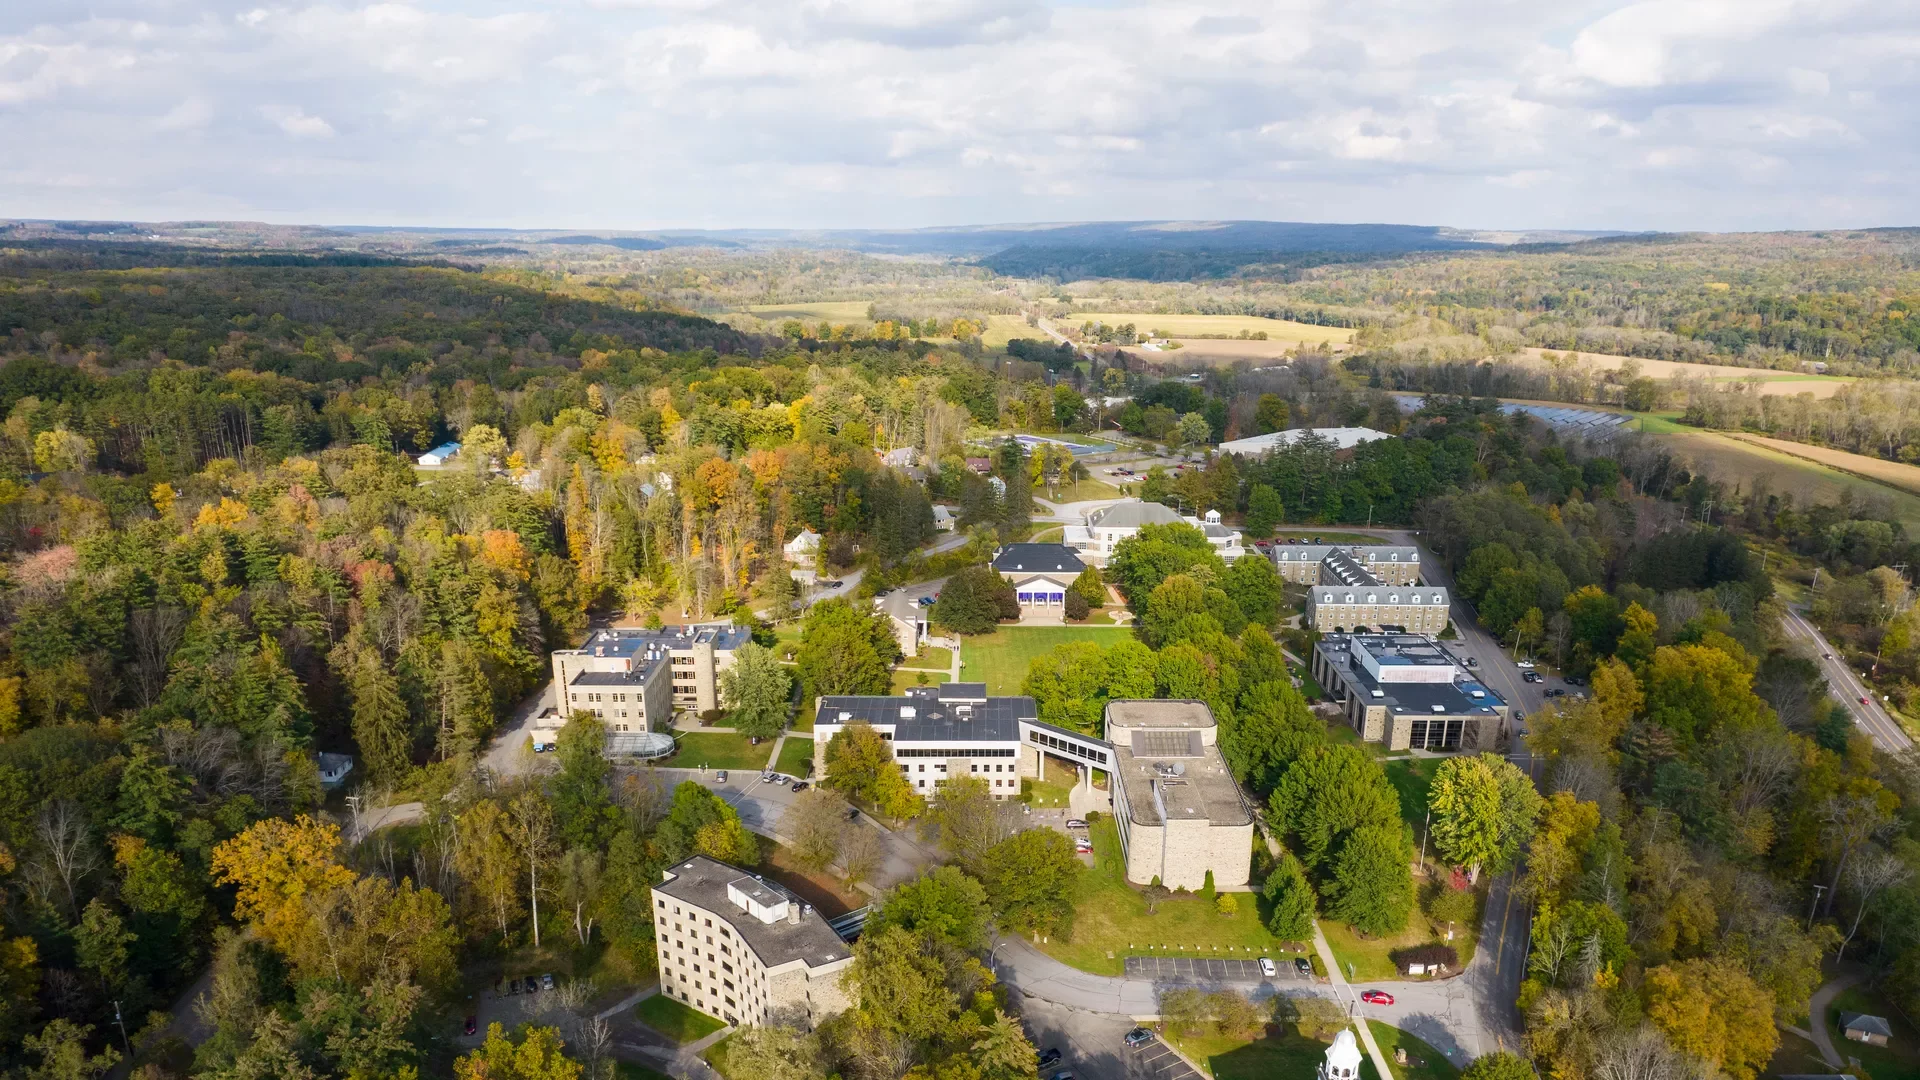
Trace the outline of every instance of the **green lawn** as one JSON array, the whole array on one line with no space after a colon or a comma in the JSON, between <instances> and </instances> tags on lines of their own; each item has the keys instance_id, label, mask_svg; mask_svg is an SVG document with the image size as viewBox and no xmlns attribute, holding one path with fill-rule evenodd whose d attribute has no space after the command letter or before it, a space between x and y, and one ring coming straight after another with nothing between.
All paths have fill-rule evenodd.
<instances>
[{"instance_id":1,"label":"green lawn","mask_svg":"<svg viewBox=\"0 0 1920 1080\"><path fill-rule=\"evenodd\" d=\"M1023 779L1021 783L1023 799L1033 806L1043 808L1063 808L1069 806L1069 796L1071 789L1078 781L1077 771L1059 760L1043 755L1042 759L1044 770L1042 778L1035 780Z\"/></svg>"},{"instance_id":2,"label":"green lawn","mask_svg":"<svg viewBox=\"0 0 1920 1080\"><path fill-rule=\"evenodd\" d=\"M1272 1080L1276 1078L1312 1078L1324 1058L1328 1044L1301 1036L1288 1025L1270 1025L1264 1036L1251 1042L1214 1033L1167 1038L1187 1057L1218 1080Z\"/></svg>"},{"instance_id":3,"label":"green lawn","mask_svg":"<svg viewBox=\"0 0 1920 1080\"><path fill-rule=\"evenodd\" d=\"M1108 648L1128 638L1130 628L1089 626L1003 626L991 634L963 639L961 681L986 682L989 695L1018 695L1033 659L1060 644L1077 641L1092 641Z\"/></svg>"},{"instance_id":4,"label":"green lawn","mask_svg":"<svg viewBox=\"0 0 1920 1080\"><path fill-rule=\"evenodd\" d=\"M729 1035L708 1047L701 1055L725 1080L759 1080L759 1078L735 1077L728 1070L727 1057L728 1045L733 1036Z\"/></svg>"},{"instance_id":5,"label":"green lawn","mask_svg":"<svg viewBox=\"0 0 1920 1080\"><path fill-rule=\"evenodd\" d=\"M905 658L899 666L907 668L946 670L951 670L952 656L951 649L935 646L923 646L918 656Z\"/></svg>"},{"instance_id":6,"label":"green lawn","mask_svg":"<svg viewBox=\"0 0 1920 1080\"><path fill-rule=\"evenodd\" d=\"M1920 1076L1920 1035L1890 1003L1867 988L1855 986L1842 991L1836 998L1825 1020L1836 1047L1843 1057L1857 1057L1872 1080L1914 1080ZM1839 1020L1842 1013L1864 1013L1887 1018L1893 1033L1890 1046L1880 1047L1846 1040L1840 1031Z\"/></svg>"},{"instance_id":7,"label":"green lawn","mask_svg":"<svg viewBox=\"0 0 1920 1080\"><path fill-rule=\"evenodd\" d=\"M1351 981L1360 982L1393 980L1407 978L1394 966L1389 954L1394 950L1440 940L1428 919L1417 906L1410 912L1406 929L1401 934L1371 939L1362 937L1349 925L1329 919L1321 919L1319 924L1344 974L1352 964ZM1472 959L1475 939L1473 928L1456 928L1454 940L1445 943L1453 946L1459 955L1459 966L1455 971L1463 970Z\"/></svg>"},{"instance_id":8,"label":"green lawn","mask_svg":"<svg viewBox=\"0 0 1920 1080\"><path fill-rule=\"evenodd\" d=\"M747 769L757 771L765 769L772 747L765 742L754 747L746 736L737 734L704 732L690 732L679 735L679 751L670 763L678 768Z\"/></svg>"},{"instance_id":9,"label":"green lawn","mask_svg":"<svg viewBox=\"0 0 1920 1080\"><path fill-rule=\"evenodd\" d=\"M1399 795L1403 819L1414 829L1416 845L1429 804L1429 793L1434 774L1441 759L1431 758L1405 758L1381 762L1389 779Z\"/></svg>"},{"instance_id":10,"label":"green lawn","mask_svg":"<svg viewBox=\"0 0 1920 1080\"><path fill-rule=\"evenodd\" d=\"M706 1015L661 994L656 994L635 1005L635 1018L653 1030L677 1043L684 1044L696 1041L726 1026L723 1021Z\"/></svg>"},{"instance_id":11,"label":"green lawn","mask_svg":"<svg viewBox=\"0 0 1920 1080\"><path fill-rule=\"evenodd\" d=\"M1370 1030L1393 1074L1393 1080L1456 1080L1460 1071L1437 1049L1417 1037L1379 1020L1368 1020ZM1394 1062L1395 1047L1403 1047L1409 1059L1408 1065L1402 1066Z\"/></svg>"},{"instance_id":12,"label":"green lawn","mask_svg":"<svg viewBox=\"0 0 1920 1080\"><path fill-rule=\"evenodd\" d=\"M796 737L790 734L783 745L775 767L776 771L803 778L810 776L814 747L814 741L810 738Z\"/></svg>"},{"instance_id":13,"label":"green lawn","mask_svg":"<svg viewBox=\"0 0 1920 1080\"><path fill-rule=\"evenodd\" d=\"M1144 897L1125 881L1124 864L1116 828L1110 818L1095 822L1091 830L1095 852L1095 867L1081 879L1072 941L1054 940L1039 946L1051 956L1081 970L1114 977L1123 973L1125 955L1175 955L1215 957L1281 955L1282 947L1261 922L1254 894L1238 893L1239 911L1230 918L1220 916L1212 905L1191 894L1163 901L1154 915L1148 915Z\"/></svg>"}]
</instances>

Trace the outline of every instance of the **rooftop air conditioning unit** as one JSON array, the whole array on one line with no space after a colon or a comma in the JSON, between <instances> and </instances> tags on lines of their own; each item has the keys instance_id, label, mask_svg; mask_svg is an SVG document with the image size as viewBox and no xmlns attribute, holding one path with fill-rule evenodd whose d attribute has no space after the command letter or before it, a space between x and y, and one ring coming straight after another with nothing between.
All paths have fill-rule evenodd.
<instances>
[{"instance_id":1,"label":"rooftop air conditioning unit","mask_svg":"<svg viewBox=\"0 0 1920 1080\"><path fill-rule=\"evenodd\" d=\"M841 710L838 715L839 722L844 723L851 721L852 717L851 711Z\"/></svg>"},{"instance_id":2,"label":"rooftop air conditioning unit","mask_svg":"<svg viewBox=\"0 0 1920 1080\"><path fill-rule=\"evenodd\" d=\"M1481 690L1470 691L1470 696L1476 699L1483 698L1485 697L1485 692Z\"/></svg>"},{"instance_id":3,"label":"rooftop air conditioning unit","mask_svg":"<svg viewBox=\"0 0 1920 1080\"><path fill-rule=\"evenodd\" d=\"M913 719L916 715L916 709L912 706L904 706L900 708L898 716L902 719Z\"/></svg>"},{"instance_id":4,"label":"rooftop air conditioning unit","mask_svg":"<svg viewBox=\"0 0 1920 1080\"><path fill-rule=\"evenodd\" d=\"M1444 713L1446 710L1444 705L1436 704L1432 706L1432 711L1435 713Z\"/></svg>"},{"instance_id":5,"label":"rooftop air conditioning unit","mask_svg":"<svg viewBox=\"0 0 1920 1080\"><path fill-rule=\"evenodd\" d=\"M1370 695L1375 698L1380 698L1384 697L1384 692L1379 689L1374 689L1370 691Z\"/></svg>"},{"instance_id":6,"label":"rooftop air conditioning unit","mask_svg":"<svg viewBox=\"0 0 1920 1080\"><path fill-rule=\"evenodd\" d=\"M963 703L955 706L956 716L961 719L970 719L972 714L972 705Z\"/></svg>"}]
</instances>

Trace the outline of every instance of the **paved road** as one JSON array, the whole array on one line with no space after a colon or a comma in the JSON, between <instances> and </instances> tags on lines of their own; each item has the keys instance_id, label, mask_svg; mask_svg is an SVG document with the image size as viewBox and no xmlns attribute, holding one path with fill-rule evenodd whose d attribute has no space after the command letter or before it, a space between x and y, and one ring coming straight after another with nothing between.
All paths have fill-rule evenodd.
<instances>
[{"instance_id":1,"label":"paved road","mask_svg":"<svg viewBox=\"0 0 1920 1080\"><path fill-rule=\"evenodd\" d=\"M1856 723L1883 751L1898 752L1911 748L1913 742L1896 719L1890 715L1872 691L1844 661L1813 624L1797 610L1790 609L1783 617L1783 625L1789 637L1803 644L1837 696L1841 699Z\"/></svg>"},{"instance_id":2,"label":"paved road","mask_svg":"<svg viewBox=\"0 0 1920 1080\"><path fill-rule=\"evenodd\" d=\"M1834 1044L1827 1023L1827 1012L1833 1000L1840 992L1859 980L1859 973L1847 973L1823 985L1811 996L1809 1004L1809 1035L1825 1061L1831 1068L1840 1069L1845 1063L1844 1059Z\"/></svg>"}]
</instances>

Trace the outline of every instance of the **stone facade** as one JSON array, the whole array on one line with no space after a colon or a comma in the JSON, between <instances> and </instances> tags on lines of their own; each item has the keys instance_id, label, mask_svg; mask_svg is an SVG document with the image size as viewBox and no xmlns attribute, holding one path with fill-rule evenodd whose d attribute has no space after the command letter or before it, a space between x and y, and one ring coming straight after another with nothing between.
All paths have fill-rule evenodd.
<instances>
[{"instance_id":1,"label":"stone facade","mask_svg":"<svg viewBox=\"0 0 1920 1080\"><path fill-rule=\"evenodd\" d=\"M735 650L750 641L750 632L729 622L666 627L656 630L629 628L595 631L580 649L553 651L551 658L560 724L577 708L593 709L612 730L629 730L616 725L638 721L630 730L664 730L671 722L672 710L700 713L719 707L718 674L731 665ZM609 677L616 676L651 686L651 669L656 663L666 667L667 708L655 708L650 690L640 695L632 689L603 688L599 683L611 684ZM621 694L626 700L614 701L613 694ZM633 706L645 705L644 714Z\"/></svg>"},{"instance_id":2,"label":"stone facade","mask_svg":"<svg viewBox=\"0 0 1920 1080\"><path fill-rule=\"evenodd\" d=\"M1118 701L1108 703L1105 723L1114 758L1115 815L1126 860L1128 881L1146 885L1157 879L1167 888L1202 889L1210 871L1217 890L1245 889L1251 875L1252 814L1217 745L1218 727L1205 703L1194 701Z\"/></svg>"},{"instance_id":3,"label":"stone facade","mask_svg":"<svg viewBox=\"0 0 1920 1080\"><path fill-rule=\"evenodd\" d=\"M1436 587L1401 587L1384 585L1359 587L1317 585L1308 590L1305 618L1308 627L1325 632L1344 632L1358 628L1397 627L1412 633L1434 635L1441 633L1450 622L1447 591Z\"/></svg>"},{"instance_id":4,"label":"stone facade","mask_svg":"<svg viewBox=\"0 0 1920 1080\"><path fill-rule=\"evenodd\" d=\"M1281 579L1296 584L1314 585L1322 580L1321 566L1332 552L1340 551L1380 582L1391 585L1410 585L1419 581L1421 552L1417 546L1377 545L1295 545L1275 542L1272 551L1272 558Z\"/></svg>"},{"instance_id":5,"label":"stone facade","mask_svg":"<svg viewBox=\"0 0 1920 1080\"><path fill-rule=\"evenodd\" d=\"M1498 695L1452 661L1433 639L1409 634L1346 635L1327 635L1315 648L1312 660L1313 678L1340 707L1349 725L1367 742L1383 744L1389 750L1423 749L1444 752L1496 750L1507 728L1509 707Z\"/></svg>"}]
</instances>

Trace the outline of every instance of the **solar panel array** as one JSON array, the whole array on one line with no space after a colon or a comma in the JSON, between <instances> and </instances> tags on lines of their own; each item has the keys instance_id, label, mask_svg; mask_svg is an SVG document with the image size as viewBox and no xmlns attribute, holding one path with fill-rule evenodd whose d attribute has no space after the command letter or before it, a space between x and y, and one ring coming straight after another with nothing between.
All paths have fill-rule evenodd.
<instances>
[{"instance_id":1,"label":"solar panel array","mask_svg":"<svg viewBox=\"0 0 1920 1080\"><path fill-rule=\"evenodd\" d=\"M1586 435L1590 437L1607 438L1625 429L1633 418L1625 414L1575 406L1558 406L1502 401L1499 407L1506 414L1524 413L1564 433ZM1413 411L1424 405L1425 399L1417 394L1396 394L1395 399L1403 410Z\"/></svg>"}]
</instances>

